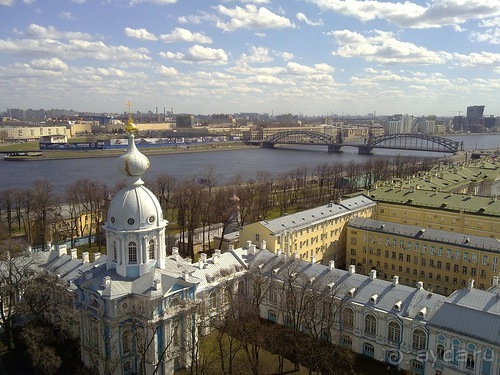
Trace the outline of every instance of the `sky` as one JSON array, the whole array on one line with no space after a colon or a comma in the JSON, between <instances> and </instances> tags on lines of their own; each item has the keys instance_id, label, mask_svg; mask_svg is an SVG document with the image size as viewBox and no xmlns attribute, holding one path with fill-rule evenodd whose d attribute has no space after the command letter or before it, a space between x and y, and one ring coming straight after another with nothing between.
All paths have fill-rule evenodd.
<instances>
[{"instance_id":1,"label":"sky","mask_svg":"<svg viewBox=\"0 0 500 375\"><path fill-rule=\"evenodd\" d=\"M485 105L485 115L500 116L500 0L411 0L407 1L343 0L0 0L0 113L10 108L62 109L92 112L124 113L128 111L127 102L132 103L131 111L149 111L201 114L255 112L259 113L322 116L336 115L396 114L453 116L464 114L469 105Z\"/></svg>"}]
</instances>

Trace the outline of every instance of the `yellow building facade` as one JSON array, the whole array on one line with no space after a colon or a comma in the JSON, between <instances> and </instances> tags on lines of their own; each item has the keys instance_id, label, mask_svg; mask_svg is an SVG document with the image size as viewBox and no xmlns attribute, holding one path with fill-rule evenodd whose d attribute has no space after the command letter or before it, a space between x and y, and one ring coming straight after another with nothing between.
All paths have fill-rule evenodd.
<instances>
[{"instance_id":1,"label":"yellow building facade","mask_svg":"<svg viewBox=\"0 0 500 375\"><path fill-rule=\"evenodd\" d=\"M493 197L488 197L449 193L410 188L383 186L369 192L369 197L378 203L374 218L378 220L410 225L477 236L500 239L500 201Z\"/></svg>"},{"instance_id":2,"label":"yellow building facade","mask_svg":"<svg viewBox=\"0 0 500 375\"><path fill-rule=\"evenodd\" d=\"M454 291L465 287L470 279L474 280L477 287L481 289L487 288L492 284L494 276L499 277L500 242L495 238L469 235L443 230L424 228L420 226L399 224L392 222L379 220L356 218L349 223L346 232L347 253L348 263L355 266L359 273L368 274L372 269L377 270L380 277L390 281L393 276L399 276L399 282L413 287L418 282L423 282L425 288L441 294L448 295Z\"/></svg>"},{"instance_id":3,"label":"yellow building facade","mask_svg":"<svg viewBox=\"0 0 500 375\"><path fill-rule=\"evenodd\" d=\"M363 195L348 199L292 214L268 221L264 220L246 225L240 230L240 246L244 246L249 240L253 243L261 243L265 240L267 249L273 252L281 251L290 256L296 254L302 259L324 264L333 259L340 268L345 264L345 246L346 226L349 221L356 217L372 217L375 207L375 202Z\"/></svg>"}]
</instances>

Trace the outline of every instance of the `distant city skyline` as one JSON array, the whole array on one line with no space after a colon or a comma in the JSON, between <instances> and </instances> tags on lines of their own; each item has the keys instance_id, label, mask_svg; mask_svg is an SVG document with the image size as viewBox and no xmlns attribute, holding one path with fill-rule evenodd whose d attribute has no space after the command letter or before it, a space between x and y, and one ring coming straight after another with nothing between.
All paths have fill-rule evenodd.
<instances>
[{"instance_id":1,"label":"distant city skyline","mask_svg":"<svg viewBox=\"0 0 500 375\"><path fill-rule=\"evenodd\" d=\"M433 115L451 117L465 114L468 106L485 105L484 115L500 116L500 2L479 0L417 0L405 2L348 0L208 0L194 3L184 0L110 0L98 3L85 0L46 2L34 0L0 0L0 113L10 108L41 109L65 108L83 112L120 113L128 111L127 101L133 101L132 112L165 111L198 114L233 113L302 114L306 116L389 114Z\"/></svg>"}]
</instances>

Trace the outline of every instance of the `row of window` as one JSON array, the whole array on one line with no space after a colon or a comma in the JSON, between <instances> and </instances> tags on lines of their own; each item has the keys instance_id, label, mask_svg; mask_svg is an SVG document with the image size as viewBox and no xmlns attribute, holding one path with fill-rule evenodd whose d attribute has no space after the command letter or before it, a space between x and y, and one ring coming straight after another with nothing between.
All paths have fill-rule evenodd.
<instances>
[{"instance_id":1,"label":"row of window","mask_svg":"<svg viewBox=\"0 0 500 375\"><path fill-rule=\"evenodd\" d=\"M128 244L128 264L137 264L137 255L138 247L136 242L130 241ZM156 259L156 249L155 240L151 239L148 243L148 254L149 260ZM117 263L118 257L116 240L113 243L113 261Z\"/></svg>"},{"instance_id":2,"label":"row of window","mask_svg":"<svg viewBox=\"0 0 500 375\"><path fill-rule=\"evenodd\" d=\"M439 223L444 223L445 221L444 217L440 214L439 218L435 215L431 214L427 214L426 219L428 221L431 223L435 221L432 219L438 219ZM449 222L452 224L457 224L461 219L453 216L451 216ZM484 224L480 220L475 223L477 228L483 228ZM398 211L392 210L390 217L398 217ZM469 222L468 219L463 219L463 226L469 226ZM408 217L410 212L406 209L403 213L403 217ZM420 221L422 219L418 213L415 217L415 221L416 220ZM496 224L491 222L491 229L494 230L496 229ZM379 213L384 213L385 210L383 208L379 208Z\"/></svg>"},{"instance_id":3,"label":"row of window","mask_svg":"<svg viewBox=\"0 0 500 375\"><path fill-rule=\"evenodd\" d=\"M390 343L400 343L402 340L402 329L400 324L396 321L391 321L387 326L387 338ZM413 330L412 335L412 348L416 350L421 350L426 348L427 336L426 332L419 328ZM367 314L364 318L364 325L363 330L365 334L370 337L375 336L377 332L377 318L372 314ZM354 326L355 316L354 311L350 308L344 308L342 315L342 327L348 330L352 330Z\"/></svg>"}]
</instances>

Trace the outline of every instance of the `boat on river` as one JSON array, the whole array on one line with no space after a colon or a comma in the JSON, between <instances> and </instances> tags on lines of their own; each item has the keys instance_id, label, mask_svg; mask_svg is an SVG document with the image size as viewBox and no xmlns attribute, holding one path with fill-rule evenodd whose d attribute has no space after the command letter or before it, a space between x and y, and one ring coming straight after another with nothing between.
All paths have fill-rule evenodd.
<instances>
[{"instance_id":1,"label":"boat on river","mask_svg":"<svg viewBox=\"0 0 500 375\"><path fill-rule=\"evenodd\" d=\"M39 151L13 151L15 152L10 152L4 156L4 160L9 161L23 161L34 160L40 158L43 154L43 152Z\"/></svg>"}]
</instances>

